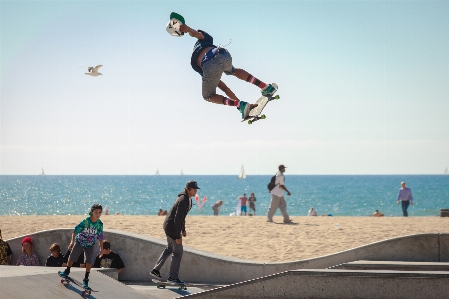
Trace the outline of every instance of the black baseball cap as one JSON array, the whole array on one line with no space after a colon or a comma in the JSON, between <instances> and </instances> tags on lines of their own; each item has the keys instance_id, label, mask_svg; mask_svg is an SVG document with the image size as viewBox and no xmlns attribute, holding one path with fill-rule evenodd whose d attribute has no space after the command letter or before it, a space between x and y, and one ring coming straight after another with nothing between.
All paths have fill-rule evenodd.
<instances>
[{"instance_id":1,"label":"black baseball cap","mask_svg":"<svg viewBox=\"0 0 449 299\"><path fill-rule=\"evenodd\" d=\"M201 189L198 186L196 181L190 180L192 181L188 181L186 185L186 188L191 189Z\"/></svg>"},{"instance_id":2,"label":"black baseball cap","mask_svg":"<svg viewBox=\"0 0 449 299\"><path fill-rule=\"evenodd\" d=\"M281 170L287 168L286 166L285 168L285 166L281 164L282 165L279 165L278 169Z\"/></svg>"}]
</instances>

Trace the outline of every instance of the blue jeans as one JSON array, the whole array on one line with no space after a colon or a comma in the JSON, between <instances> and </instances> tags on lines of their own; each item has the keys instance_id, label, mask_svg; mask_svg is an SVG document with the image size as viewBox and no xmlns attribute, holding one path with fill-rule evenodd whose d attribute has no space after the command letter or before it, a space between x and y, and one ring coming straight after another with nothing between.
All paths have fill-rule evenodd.
<instances>
[{"instance_id":1,"label":"blue jeans","mask_svg":"<svg viewBox=\"0 0 449 299\"><path fill-rule=\"evenodd\" d=\"M169 256L172 255L171 263L170 268L170 277L174 279L178 279L179 271L183 253L183 244L177 244L175 240L167 236L167 241L168 245L164 250L156 263L154 269L160 270Z\"/></svg>"},{"instance_id":2,"label":"blue jeans","mask_svg":"<svg viewBox=\"0 0 449 299\"><path fill-rule=\"evenodd\" d=\"M408 216L408 214L407 210L409 206L410 202L411 201L406 200L408 201L402 201L402 206L403 216L406 217Z\"/></svg>"}]
</instances>

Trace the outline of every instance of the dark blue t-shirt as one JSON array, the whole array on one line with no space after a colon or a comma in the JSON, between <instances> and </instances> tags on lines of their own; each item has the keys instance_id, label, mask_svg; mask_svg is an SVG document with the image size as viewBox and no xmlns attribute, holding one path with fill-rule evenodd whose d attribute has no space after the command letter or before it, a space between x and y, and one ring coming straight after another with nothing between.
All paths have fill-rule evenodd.
<instances>
[{"instance_id":1,"label":"dark blue t-shirt","mask_svg":"<svg viewBox=\"0 0 449 299\"><path fill-rule=\"evenodd\" d=\"M200 30L197 31L200 32L204 35L204 39L198 39L194 46L193 51L191 58L191 64L192 68L202 76L203 74L203 70L197 65L197 61L198 57L202 50L208 47L211 47L216 48L216 47L213 43L213 37L204 31Z\"/></svg>"}]
</instances>

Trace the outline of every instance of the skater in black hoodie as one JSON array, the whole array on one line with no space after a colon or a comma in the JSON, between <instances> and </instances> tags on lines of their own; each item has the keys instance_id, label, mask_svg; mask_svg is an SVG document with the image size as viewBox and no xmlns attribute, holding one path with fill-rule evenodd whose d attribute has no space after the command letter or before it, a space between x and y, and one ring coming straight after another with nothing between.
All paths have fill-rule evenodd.
<instances>
[{"instance_id":1,"label":"skater in black hoodie","mask_svg":"<svg viewBox=\"0 0 449 299\"><path fill-rule=\"evenodd\" d=\"M172 283L181 285L186 284L178 278L180 266L183 253L182 237L186 237L185 223L185 219L192 206L192 198L197 192L198 186L196 181L188 181L184 190L184 191L178 194L178 197L165 219L163 226L167 239L168 244L159 258L150 274L158 279L162 279L160 272L160 270L169 256L172 255L172 258L170 268L170 277L166 280Z\"/></svg>"}]
</instances>

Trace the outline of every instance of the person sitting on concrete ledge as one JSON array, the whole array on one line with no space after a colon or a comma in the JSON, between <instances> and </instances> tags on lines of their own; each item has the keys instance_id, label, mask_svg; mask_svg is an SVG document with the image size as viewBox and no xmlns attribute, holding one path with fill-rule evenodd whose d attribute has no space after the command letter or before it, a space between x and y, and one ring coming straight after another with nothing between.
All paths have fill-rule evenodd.
<instances>
[{"instance_id":1,"label":"person sitting on concrete ledge","mask_svg":"<svg viewBox=\"0 0 449 299\"><path fill-rule=\"evenodd\" d=\"M34 249L32 243L32 239L29 237L25 237L22 241L22 252L23 252L19 257L16 264L18 266L39 266L39 259L38 255L34 251Z\"/></svg>"},{"instance_id":2,"label":"person sitting on concrete ledge","mask_svg":"<svg viewBox=\"0 0 449 299\"><path fill-rule=\"evenodd\" d=\"M114 268L118 269L118 274L120 274L125 268L125 266L119 254L111 250L111 245L109 241L104 239L103 244L103 250L96 258L94 264L94 268Z\"/></svg>"},{"instance_id":3,"label":"person sitting on concrete ledge","mask_svg":"<svg viewBox=\"0 0 449 299\"><path fill-rule=\"evenodd\" d=\"M62 267L62 265L64 261L64 257L61 252L60 246L56 243L53 243L50 247L49 249L51 253L51 255L47 258L45 266L50 267Z\"/></svg>"}]
</instances>

